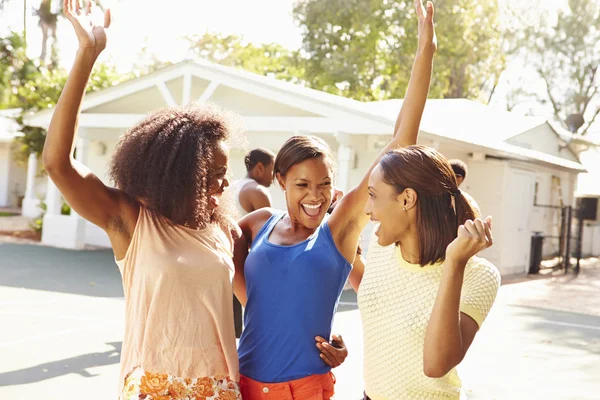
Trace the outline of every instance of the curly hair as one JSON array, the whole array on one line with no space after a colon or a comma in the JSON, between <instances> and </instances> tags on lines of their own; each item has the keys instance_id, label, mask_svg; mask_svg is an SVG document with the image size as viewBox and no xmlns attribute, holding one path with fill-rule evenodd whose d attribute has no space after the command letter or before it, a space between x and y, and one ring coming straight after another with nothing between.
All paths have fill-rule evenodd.
<instances>
[{"instance_id":1,"label":"curly hair","mask_svg":"<svg viewBox=\"0 0 600 400\"><path fill-rule=\"evenodd\" d=\"M223 215L223 210L212 214L209 209L209 174L214 162L214 149L221 142L226 142L235 133L230 125L231 119L221 110L213 106L190 105L186 107L176 107L157 110L123 135L116 147L111 160L109 175L115 186L140 202L152 212L166 218L176 224L203 228Z\"/></svg>"}]
</instances>

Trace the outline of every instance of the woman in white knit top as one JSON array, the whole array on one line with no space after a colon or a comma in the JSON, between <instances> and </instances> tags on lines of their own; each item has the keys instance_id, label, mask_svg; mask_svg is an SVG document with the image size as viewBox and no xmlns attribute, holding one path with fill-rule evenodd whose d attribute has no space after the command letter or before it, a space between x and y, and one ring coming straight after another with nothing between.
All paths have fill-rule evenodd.
<instances>
[{"instance_id":1,"label":"woman in white knit top","mask_svg":"<svg viewBox=\"0 0 600 400\"><path fill-rule=\"evenodd\" d=\"M491 263L474 255L492 245L491 216L484 221L475 217L475 211L457 187L455 176L446 159L436 150L422 146L412 146L387 153L373 171L369 181L370 199L365 211L378 223L367 254L366 268L359 287L358 296L364 331L365 375L366 398L377 400L420 399L459 399L461 384L454 367L461 362L494 301L500 282L499 272Z\"/></svg>"},{"instance_id":2,"label":"woman in white knit top","mask_svg":"<svg viewBox=\"0 0 600 400\"><path fill-rule=\"evenodd\" d=\"M461 362L494 301L500 284L500 274L490 262L474 256L492 244L491 217L481 220L458 188L456 178L447 160L436 150L416 145L420 113L415 113L416 105L422 112L423 100L411 103L412 113L404 103L397 122L393 142L405 147L388 152L370 172L368 183L369 199L364 210L377 225L368 250L365 269L360 261L354 263L352 285L357 291L364 332L364 359L365 399L382 400L399 400L460 399L461 385L455 367ZM428 1L426 11L420 0L415 0L419 25L419 50L432 58L436 48L432 3ZM407 96L411 89L429 83L431 68L421 61L413 69L422 81L411 79Z\"/></svg>"}]
</instances>

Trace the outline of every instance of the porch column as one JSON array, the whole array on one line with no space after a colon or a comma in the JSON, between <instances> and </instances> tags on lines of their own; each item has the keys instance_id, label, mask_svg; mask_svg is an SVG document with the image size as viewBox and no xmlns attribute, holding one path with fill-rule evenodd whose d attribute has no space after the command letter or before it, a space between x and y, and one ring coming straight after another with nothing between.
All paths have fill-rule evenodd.
<instances>
[{"instance_id":1,"label":"porch column","mask_svg":"<svg viewBox=\"0 0 600 400\"><path fill-rule=\"evenodd\" d=\"M350 188L349 183L351 169L353 169L355 156L355 152L351 145L351 135L339 133L335 135L339 145L337 153L338 171L338 175L336 181L336 188L343 191L346 194Z\"/></svg>"},{"instance_id":2,"label":"porch column","mask_svg":"<svg viewBox=\"0 0 600 400\"><path fill-rule=\"evenodd\" d=\"M62 204L60 196L60 192L49 176L47 179L47 184L45 200L46 206L46 211L45 215L60 215Z\"/></svg>"},{"instance_id":3,"label":"porch column","mask_svg":"<svg viewBox=\"0 0 600 400\"><path fill-rule=\"evenodd\" d=\"M60 193L58 189L49 178L46 195L46 213L43 220L42 239L42 243L52 246L70 249L84 249L85 227L86 221L77 215L61 215L62 202ZM85 147L87 143L87 139L79 138L77 142L77 158L84 157L87 151Z\"/></svg>"},{"instance_id":4,"label":"porch column","mask_svg":"<svg viewBox=\"0 0 600 400\"><path fill-rule=\"evenodd\" d=\"M41 213L41 209L39 208L40 200L36 196L36 179L38 167L38 153L31 153L28 158L26 190L22 206L22 215L31 218L37 218Z\"/></svg>"}]
</instances>

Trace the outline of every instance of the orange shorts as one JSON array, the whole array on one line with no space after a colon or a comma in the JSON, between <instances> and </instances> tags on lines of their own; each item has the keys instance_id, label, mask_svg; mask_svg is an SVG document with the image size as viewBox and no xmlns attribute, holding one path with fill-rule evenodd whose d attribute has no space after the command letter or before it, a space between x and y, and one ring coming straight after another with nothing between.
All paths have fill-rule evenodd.
<instances>
[{"instance_id":1,"label":"orange shorts","mask_svg":"<svg viewBox=\"0 0 600 400\"><path fill-rule=\"evenodd\" d=\"M329 373L320 375L312 375L301 379L279 383L262 383L251 379L242 375L240 379L240 387L243 399L248 400L330 400L334 393L335 376L330 372Z\"/></svg>"}]
</instances>

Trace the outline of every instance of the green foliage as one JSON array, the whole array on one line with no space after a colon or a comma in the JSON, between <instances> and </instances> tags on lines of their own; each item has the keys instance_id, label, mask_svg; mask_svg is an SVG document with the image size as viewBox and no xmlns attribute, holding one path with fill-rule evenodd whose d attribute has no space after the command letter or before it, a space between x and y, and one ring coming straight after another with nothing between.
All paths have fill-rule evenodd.
<instances>
[{"instance_id":1,"label":"green foliage","mask_svg":"<svg viewBox=\"0 0 600 400\"><path fill-rule=\"evenodd\" d=\"M315 88L360 100L374 100L403 97L409 79L417 43L417 22L412 0L301 0L296 3L294 13L296 21L303 30L303 49L306 59L305 81ZM498 22L499 14L496 0L440 0L435 2L436 8L435 22L439 43L430 93L432 97L487 99L495 86L498 78L505 67L505 60L500 49L502 44Z\"/></svg>"},{"instance_id":2,"label":"green foliage","mask_svg":"<svg viewBox=\"0 0 600 400\"><path fill-rule=\"evenodd\" d=\"M22 36L15 32L8 36L0 39L0 56L3 61L0 65L0 109L11 108L19 108L23 111L16 121L21 125L22 137L16 138L19 148L16 159L24 164L32 151L40 155L45 141L45 130L38 127L27 126L24 122L24 117L41 110L52 107L56 104L67 79L68 73L65 69L57 67L49 68L42 65L37 61L27 57ZM87 92L104 89L134 77L133 73L127 74L119 74L113 65L98 64L94 69L87 88Z\"/></svg>"},{"instance_id":3,"label":"green foliage","mask_svg":"<svg viewBox=\"0 0 600 400\"><path fill-rule=\"evenodd\" d=\"M46 203L42 200L41 200L39 205L38 206L38 207L41 211L40 217L39 215L38 218L34 219L30 225L31 228L38 233L42 234L41 233L43 229L43 221L45 213L46 213L47 207Z\"/></svg>"},{"instance_id":4,"label":"green foliage","mask_svg":"<svg viewBox=\"0 0 600 400\"><path fill-rule=\"evenodd\" d=\"M190 48L196 56L220 64L239 68L259 74L293 82L300 82L303 75L303 64L297 53L275 43L259 45L244 42L241 37L233 35L225 35L205 33L199 36L188 37Z\"/></svg>"},{"instance_id":5,"label":"green foliage","mask_svg":"<svg viewBox=\"0 0 600 400\"><path fill-rule=\"evenodd\" d=\"M62 206L61 207L61 215L70 215L71 213L71 208L69 204L63 202Z\"/></svg>"},{"instance_id":6,"label":"green foliage","mask_svg":"<svg viewBox=\"0 0 600 400\"><path fill-rule=\"evenodd\" d=\"M519 32L519 44L528 54L527 63L533 66L546 84L546 93L537 99L541 102L550 104L557 119L562 122L565 128L569 128L567 121L569 115L578 114L582 116L584 124L577 129L578 133L585 134L600 112L600 108L590 107L599 100L600 80L598 69L600 62L600 0L569 0L567 9L559 11L558 17L554 20L547 17L541 21L541 27L526 27Z\"/></svg>"}]
</instances>

